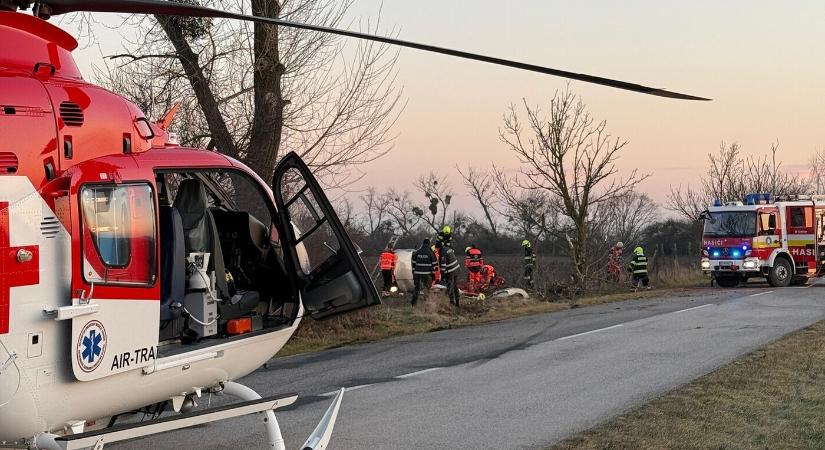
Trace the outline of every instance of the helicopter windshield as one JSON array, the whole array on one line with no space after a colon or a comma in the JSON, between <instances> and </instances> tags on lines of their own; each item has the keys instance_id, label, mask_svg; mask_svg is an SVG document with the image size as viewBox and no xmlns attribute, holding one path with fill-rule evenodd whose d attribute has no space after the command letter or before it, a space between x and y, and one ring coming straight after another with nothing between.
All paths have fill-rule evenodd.
<instances>
[{"instance_id":1,"label":"helicopter windshield","mask_svg":"<svg viewBox=\"0 0 825 450\"><path fill-rule=\"evenodd\" d=\"M753 236L756 232L756 213L752 211L742 211L740 212L715 212L707 215L704 222L704 229L703 234L706 236L723 237L734 236Z\"/></svg>"}]
</instances>

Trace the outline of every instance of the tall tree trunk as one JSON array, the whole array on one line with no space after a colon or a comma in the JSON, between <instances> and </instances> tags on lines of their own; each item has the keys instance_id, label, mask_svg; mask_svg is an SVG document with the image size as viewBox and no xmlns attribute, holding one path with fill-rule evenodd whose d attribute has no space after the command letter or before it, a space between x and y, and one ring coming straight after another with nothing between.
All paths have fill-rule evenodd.
<instances>
[{"instance_id":1,"label":"tall tree trunk","mask_svg":"<svg viewBox=\"0 0 825 450\"><path fill-rule=\"evenodd\" d=\"M575 223L576 231L576 236L572 243L572 258L574 265L574 275L576 279L575 281L583 286L587 283L587 278L588 266L589 262L587 256L587 241L588 237L587 232L587 222L583 223Z\"/></svg>"},{"instance_id":2,"label":"tall tree trunk","mask_svg":"<svg viewBox=\"0 0 825 450\"><path fill-rule=\"evenodd\" d=\"M498 234L497 229L495 222L492 217L489 206L484 202L480 201L485 217L490 227L490 229L494 237L498 238Z\"/></svg>"},{"instance_id":3,"label":"tall tree trunk","mask_svg":"<svg viewBox=\"0 0 825 450\"><path fill-rule=\"evenodd\" d=\"M155 15L156 19L175 48L178 59L192 87L203 113L211 134L211 141L220 152L237 159L238 155L237 148L219 109L217 101L195 53L187 41L179 23L173 18L169 16Z\"/></svg>"},{"instance_id":4,"label":"tall tree trunk","mask_svg":"<svg viewBox=\"0 0 825 450\"><path fill-rule=\"evenodd\" d=\"M278 45L278 26L255 23L254 28L254 53L255 57L254 68L254 114L249 149L245 162L266 181L270 179L279 155L283 121L284 101L282 97L281 82L285 69L280 60ZM281 8L278 0L252 0L252 13L256 16L276 18L280 15Z\"/></svg>"}]
</instances>

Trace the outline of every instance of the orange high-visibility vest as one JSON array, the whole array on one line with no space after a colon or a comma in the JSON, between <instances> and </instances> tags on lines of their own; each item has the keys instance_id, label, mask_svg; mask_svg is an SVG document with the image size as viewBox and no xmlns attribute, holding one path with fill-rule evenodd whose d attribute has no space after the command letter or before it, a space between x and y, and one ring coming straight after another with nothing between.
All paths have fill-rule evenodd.
<instances>
[{"instance_id":1,"label":"orange high-visibility vest","mask_svg":"<svg viewBox=\"0 0 825 450\"><path fill-rule=\"evenodd\" d=\"M389 251L385 251L381 253L379 262L380 270L394 270L396 265L397 259L397 255L393 252Z\"/></svg>"}]
</instances>

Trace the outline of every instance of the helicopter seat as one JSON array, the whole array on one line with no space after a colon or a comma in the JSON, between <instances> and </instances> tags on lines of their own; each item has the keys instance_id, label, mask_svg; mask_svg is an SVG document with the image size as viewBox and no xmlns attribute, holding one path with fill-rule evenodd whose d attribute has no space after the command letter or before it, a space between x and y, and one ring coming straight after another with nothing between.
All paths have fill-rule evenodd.
<instances>
[{"instance_id":1,"label":"helicopter seat","mask_svg":"<svg viewBox=\"0 0 825 450\"><path fill-rule=\"evenodd\" d=\"M159 209L161 256L161 287L160 320L165 321L176 319L180 314L180 306L185 294L185 286L186 260L183 225L180 213L170 205L161 205Z\"/></svg>"},{"instance_id":2,"label":"helicopter seat","mask_svg":"<svg viewBox=\"0 0 825 450\"><path fill-rule=\"evenodd\" d=\"M225 263L229 270L234 275L236 284L243 288L249 288L252 284L248 277L252 277L263 260L267 245L266 240L268 235L266 226L250 214L242 211L229 211L215 208L210 211L214 217L220 233L219 239L222 247L225 252Z\"/></svg>"},{"instance_id":3,"label":"helicopter seat","mask_svg":"<svg viewBox=\"0 0 825 450\"><path fill-rule=\"evenodd\" d=\"M220 233L219 237L222 249L226 252L225 265L232 278L229 288L232 298L220 306L220 314L222 318L227 320L243 316L260 304L261 295L257 290L256 281L260 283L261 277L259 267L262 261L266 235L266 227L249 213L241 211L231 211L218 208L210 209L216 222Z\"/></svg>"},{"instance_id":4,"label":"helicopter seat","mask_svg":"<svg viewBox=\"0 0 825 450\"><path fill-rule=\"evenodd\" d=\"M186 254L197 252L207 253L211 254L207 270L215 273L215 285L218 295L221 299L229 299L230 297L226 280L223 257L214 218L208 208L206 190L202 182L196 179L186 179L181 182L173 206L180 214L182 221L183 232Z\"/></svg>"}]
</instances>

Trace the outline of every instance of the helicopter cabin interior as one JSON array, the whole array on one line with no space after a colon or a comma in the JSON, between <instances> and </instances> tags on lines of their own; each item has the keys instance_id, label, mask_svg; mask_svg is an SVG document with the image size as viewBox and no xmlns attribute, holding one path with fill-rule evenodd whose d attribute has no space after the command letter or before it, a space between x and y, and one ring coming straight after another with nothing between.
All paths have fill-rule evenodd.
<instances>
[{"instance_id":1,"label":"helicopter cabin interior","mask_svg":"<svg viewBox=\"0 0 825 450\"><path fill-rule=\"evenodd\" d=\"M192 345L205 338L218 338L276 329L291 324L297 311L284 261L277 230L273 225L277 217L267 206L271 203L257 184L241 172L212 170L196 172L157 172L157 179L161 252L160 354L172 351L177 344Z\"/></svg>"},{"instance_id":2,"label":"helicopter cabin interior","mask_svg":"<svg viewBox=\"0 0 825 450\"><path fill-rule=\"evenodd\" d=\"M196 153L201 160L196 167L181 168L174 162L196 150L150 150L141 159L143 166L135 171L105 172L111 165L94 162L78 167L73 179L78 200L80 277L73 286L83 300L86 289L89 298L158 300L157 332L134 328L134 342L154 342L158 358L292 327L301 312L319 320L381 302L356 249L323 191L304 162L294 152L284 156L276 168L271 191L252 173L211 152ZM101 320L119 320L120 302L102 301ZM127 156L104 158L124 166Z\"/></svg>"},{"instance_id":3,"label":"helicopter cabin interior","mask_svg":"<svg viewBox=\"0 0 825 450\"><path fill-rule=\"evenodd\" d=\"M162 357L199 347L281 329L292 324L299 311L295 286L306 282L299 277L292 277L281 242L277 215L271 199L258 182L243 171L226 168L179 170L165 169L155 170L155 184L135 182L84 185L79 192L83 219L84 277L91 283L147 285L154 283L157 272L160 278L160 325L157 351ZM352 272L351 265L344 264L344 271L334 269L342 259L341 245L332 227L337 220L329 221L315 198L303 192L292 196L295 200L287 206L294 229L308 230L295 248L300 266L296 271L305 275L320 274L327 280L350 279L343 285L320 290L321 298L337 300L338 309L349 309L351 302L363 296L352 276L338 277L338 272ZM305 294L305 304L313 298L310 292Z\"/></svg>"},{"instance_id":4,"label":"helicopter cabin interior","mask_svg":"<svg viewBox=\"0 0 825 450\"><path fill-rule=\"evenodd\" d=\"M84 275L93 282L112 283L152 283L157 272L155 247L160 245L160 323L158 352L163 355L191 349L193 345L211 345L217 340L279 329L292 323L298 311L275 224L277 216L270 207L271 201L257 182L241 171L226 168L188 171L156 170L157 212L153 211L155 193L149 183L132 183L84 186L81 191L81 206L85 224L84 243ZM90 260L95 253L103 266L103 277Z\"/></svg>"}]
</instances>

